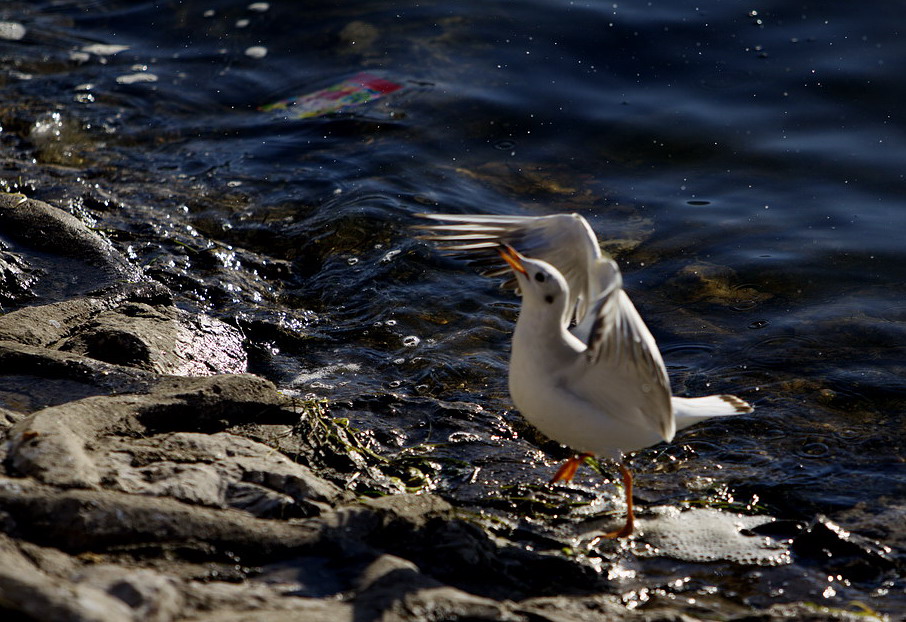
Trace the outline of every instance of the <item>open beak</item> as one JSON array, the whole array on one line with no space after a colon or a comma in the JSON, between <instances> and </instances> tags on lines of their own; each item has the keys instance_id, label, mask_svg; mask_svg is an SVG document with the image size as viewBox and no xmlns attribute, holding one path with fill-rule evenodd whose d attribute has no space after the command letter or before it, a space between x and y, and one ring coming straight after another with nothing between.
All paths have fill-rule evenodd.
<instances>
[{"instance_id":1,"label":"open beak","mask_svg":"<svg viewBox=\"0 0 906 622\"><path fill-rule=\"evenodd\" d=\"M497 250L503 259L514 271L524 274L528 273L522 264L521 255L511 246L504 244Z\"/></svg>"}]
</instances>

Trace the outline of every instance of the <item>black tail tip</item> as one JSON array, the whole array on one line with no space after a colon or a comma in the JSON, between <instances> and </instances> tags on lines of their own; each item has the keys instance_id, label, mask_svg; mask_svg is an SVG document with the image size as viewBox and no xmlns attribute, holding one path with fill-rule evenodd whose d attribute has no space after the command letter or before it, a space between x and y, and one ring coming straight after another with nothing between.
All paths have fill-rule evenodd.
<instances>
[{"instance_id":1,"label":"black tail tip","mask_svg":"<svg viewBox=\"0 0 906 622\"><path fill-rule=\"evenodd\" d=\"M728 403L735 409L738 414L745 414L753 412L753 407L748 403L733 395L721 395L719 398Z\"/></svg>"}]
</instances>

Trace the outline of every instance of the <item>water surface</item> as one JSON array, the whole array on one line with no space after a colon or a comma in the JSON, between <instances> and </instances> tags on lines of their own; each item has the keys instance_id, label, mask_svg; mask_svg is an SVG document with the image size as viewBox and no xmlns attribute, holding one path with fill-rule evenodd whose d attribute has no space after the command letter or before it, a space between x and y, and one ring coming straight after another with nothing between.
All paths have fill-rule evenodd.
<instances>
[{"instance_id":1,"label":"water surface","mask_svg":"<svg viewBox=\"0 0 906 622\"><path fill-rule=\"evenodd\" d=\"M885 540L902 560L904 363L904 138L898 61L905 52L896 4L890 5L704 2L355 2L127 1L4 2L0 45L5 189L56 202L108 233L147 273L184 295L183 303L228 319L248 331L256 371L296 395L326 397L386 454L426 447L438 466L427 487L468 506L493 509L496 488L541 483L564 452L533 436L513 410L506 391L506 356L519 299L410 235L418 211L541 215L565 211L583 213L623 269L627 288L665 352L675 390L683 394L732 391L757 406L754 416L689 429L672 446L649 449L633 458L643 500L753 503L775 517L807 520L821 513L867 537ZM403 84L404 89L346 112L298 120L259 107L327 87L363 71ZM787 596L840 606L857 599L886 612L904 604L901 577L857 583L842 578L820 595L788 578ZM588 489L610 493L612 487L588 470L580 481ZM767 590L751 602L770 602Z\"/></svg>"}]
</instances>

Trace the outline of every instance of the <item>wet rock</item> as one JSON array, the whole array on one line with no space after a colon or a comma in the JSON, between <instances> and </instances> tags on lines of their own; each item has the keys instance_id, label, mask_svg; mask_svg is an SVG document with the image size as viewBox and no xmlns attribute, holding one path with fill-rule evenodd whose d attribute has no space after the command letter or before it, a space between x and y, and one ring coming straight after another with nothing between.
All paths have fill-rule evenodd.
<instances>
[{"instance_id":1,"label":"wet rock","mask_svg":"<svg viewBox=\"0 0 906 622\"><path fill-rule=\"evenodd\" d=\"M351 552L364 545L410 561L434 581L477 595L498 600L515 599L581 589L603 589L607 583L599 575L558 555L535 552L497 542L475 523L465 520L445 501L432 495L391 495L345 508L328 519L331 528L330 537L343 547L354 546Z\"/></svg>"},{"instance_id":2,"label":"wet rock","mask_svg":"<svg viewBox=\"0 0 906 622\"><path fill-rule=\"evenodd\" d=\"M0 339L31 345L55 348L115 364L133 367L162 374L185 375L209 375L217 373L244 373L247 363L241 332L223 322L202 314L192 314L174 306L168 292L160 286L148 283L117 285L92 296L48 304L28 307L0 316Z\"/></svg>"},{"instance_id":3,"label":"wet rock","mask_svg":"<svg viewBox=\"0 0 906 622\"><path fill-rule=\"evenodd\" d=\"M838 575L848 581L861 582L877 580L897 566L889 548L867 538L849 532L823 516L818 516L804 531L792 540L792 551L800 559L806 559L820 566L830 575Z\"/></svg>"},{"instance_id":4,"label":"wet rock","mask_svg":"<svg viewBox=\"0 0 906 622\"><path fill-rule=\"evenodd\" d=\"M6 247L0 243L0 305L9 306L32 297L31 287L38 277L37 271L28 264L20 255L2 250Z\"/></svg>"},{"instance_id":5,"label":"wet rock","mask_svg":"<svg viewBox=\"0 0 906 622\"><path fill-rule=\"evenodd\" d=\"M684 266L667 284L674 291L677 299L689 302L703 300L708 302L730 306L742 310L750 310L773 296L769 293L764 293L749 285L739 285L736 273L728 267L705 263L697 263Z\"/></svg>"},{"instance_id":6,"label":"wet rock","mask_svg":"<svg viewBox=\"0 0 906 622\"><path fill-rule=\"evenodd\" d=\"M47 347L56 347L98 315L128 301L161 304L172 304L172 299L168 291L158 285L150 283L121 284L95 291L93 295L42 305L29 306L0 316L0 339L29 345Z\"/></svg>"},{"instance_id":7,"label":"wet rock","mask_svg":"<svg viewBox=\"0 0 906 622\"><path fill-rule=\"evenodd\" d=\"M349 51L354 51L358 53L365 53L376 42L380 35L379 30L373 25L363 21L358 20L347 23L339 34L339 39L345 45L351 48Z\"/></svg>"},{"instance_id":8,"label":"wet rock","mask_svg":"<svg viewBox=\"0 0 906 622\"><path fill-rule=\"evenodd\" d=\"M112 365L77 355L0 340L0 405L18 414L28 414L40 409L90 396L118 393L146 392L155 382L155 376L146 372Z\"/></svg>"},{"instance_id":9,"label":"wet rock","mask_svg":"<svg viewBox=\"0 0 906 622\"><path fill-rule=\"evenodd\" d=\"M141 272L114 249L111 243L93 231L71 214L43 202L30 199L20 194L0 194L0 229L17 243L32 249L68 258L65 273L76 279L86 289L107 284L116 280L137 281L142 279Z\"/></svg>"},{"instance_id":10,"label":"wet rock","mask_svg":"<svg viewBox=\"0 0 906 622\"><path fill-rule=\"evenodd\" d=\"M158 373L185 376L211 375L217 373L242 373L246 371L247 357L242 345L243 337L239 331L214 318L199 314L192 314L172 306L152 306L142 303L130 302L116 308L101 312L84 325L79 327L76 334L62 342L60 349L73 352L111 363L139 368Z\"/></svg>"},{"instance_id":11,"label":"wet rock","mask_svg":"<svg viewBox=\"0 0 906 622\"><path fill-rule=\"evenodd\" d=\"M506 604L491 599L479 597L448 586L431 587L410 592L387 608L379 618L383 622L403 622L422 619L483 621L492 622L514 618L507 610Z\"/></svg>"}]
</instances>

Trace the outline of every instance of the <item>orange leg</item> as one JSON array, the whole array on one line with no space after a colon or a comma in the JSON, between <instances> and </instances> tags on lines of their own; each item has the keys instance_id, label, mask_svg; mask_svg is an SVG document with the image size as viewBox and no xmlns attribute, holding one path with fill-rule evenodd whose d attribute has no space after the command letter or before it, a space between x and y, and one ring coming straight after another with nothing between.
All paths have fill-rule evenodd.
<instances>
[{"instance_id":1,"label":"orange leg","mask_svg":"<svg viewBox=\"0 0 906 622\"><path fill-rule=\"evenodd\" d=\"M634 509L632 497L633 481L632 474L625 465L621 463L619 467L623 482L627 509L627 515L625 525L620 529L603 535L603 537L612 539L629 537L633 533L634 527Z\"/></svg>"},{"instance_id":2,"label":"orange leg","mask_svg":"<svg viewBox=\"0 0 906 622\"><path fill-rule=\"evenodd\" d=\"M578 468L585 459L585 458L593 456L589 453L585 453L569 458L558 470L553 477L550 482L552 484L562 481L568 483L573 479Z\"/></svg>"}]
</instances>

